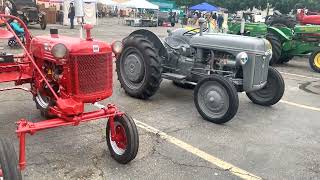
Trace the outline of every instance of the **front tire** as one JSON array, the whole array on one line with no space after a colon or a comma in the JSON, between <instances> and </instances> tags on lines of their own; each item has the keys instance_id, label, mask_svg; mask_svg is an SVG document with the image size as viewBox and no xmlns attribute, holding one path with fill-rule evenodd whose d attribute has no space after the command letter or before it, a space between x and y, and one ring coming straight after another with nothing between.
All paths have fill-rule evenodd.
<instances>
[{"instance_id":1,"label":"front tire","mask_svg":"<svg viewBox=\"0 0 320 180\"><path fill-rule=\"evenodd\" d=\"M18 167L18 160L13 144L6 139L0 138L0 179L7 180L22 180L22 177L21 172Z\"/></svg>"},{"instance_id":2,"label":"front tire","mask_svg":"<svg viewBox=\"0 0 320 180\"><path fill-rule=\"evenodd\" d=\"M33 98L36 104L37 109L39 109L41 116L47 119L55 118L54 117L49 111L50 107L52 107L54 103L52 99L48 96L47 96L42 93L38 91L34 98Z\"/></svg>"},{"instance_id":3,"label":"front tire","mask_svg":"<svg viewBox=\"0 0 320 180\"><path fill-rule=\"evenodd\" d=\"M206 120L214 123L219 124L225 123L229 121L234 117L237 112L239 104L238 94L235 87L232 82L228 79L222 76L218 75L211 75L203 79L198 83L194 91L194 102L197 109L201 116Z\"/></svg>"},{"instance_id":4,"label":"front tire","mask_svg":"<svg viewBox=\"0 0 320 180\"><path fill-rule=\"evenodd\" d=\"M134 35L127 38L124 42L124 49L119 58L116 62L116 69L118 77L122 87L128 95L138 98L143 99L147 99L155 94L159 88L161 81L161 75L162 69L160 59L152 43L148 40L142 36L138 35Z\"/></svg>"},{"instance_id":5,"label":"front tire","mask_svg":"<svg viewBox=\"0 0 320 180\"><path fill-rule=\"evenodd\" d=\"M116 136L115 134L116 140L113 141L111 138L110 121L108 121L108 125L106 129L106 137L107 145L111 154L112 157L118 162L122 164L126 164L128 163L136 157L138 151L139 145L139 140L138 131L136 126L132 118L125 114L122 116L115 116L114 121Z\"/></svg>"},{"instance_id":6,"label":"front tire","mask_svg":"<svg viewBox=\"0 0 320 180\"><path fill-rule=\"evenodd\" d=\"M285 88L285 84L283 79L281 75L275 68L271 67L269 67L268 72L267 84L262 89L252 92L248 92L246 93L248 97L253 103L264 106L270 106L275 104L279 101L280 101L284 93Z\"/></svg>"},{"instance_id":7,"label":"front tire","mask_svg":"<svg viewBox=\"0 0 320 180\"><path fill-rule=\"evenodd\" d=\"M316 50L318 51L313 52L311 56L309 58L309 64L312 69L316 72L320 73L320 50Z\"/></svg>"}]
</instances>

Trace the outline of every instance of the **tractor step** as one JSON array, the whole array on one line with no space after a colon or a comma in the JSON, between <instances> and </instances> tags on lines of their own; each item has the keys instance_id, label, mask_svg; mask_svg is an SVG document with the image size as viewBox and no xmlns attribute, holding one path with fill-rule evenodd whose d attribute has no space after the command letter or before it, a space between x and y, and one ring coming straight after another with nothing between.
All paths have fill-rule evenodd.
<instances>
[{"instance_id":1,"label":"tractor step","mask_svg":"<svg viewBox=\"0 0 320 180\"><path fill-rule=\"evenodd\" d=\"M171 80L175 80L180 81L186 79L186 76L178 74L170 73L163 73L162 76L162 78Z\"/></svg>"}]
</instances>

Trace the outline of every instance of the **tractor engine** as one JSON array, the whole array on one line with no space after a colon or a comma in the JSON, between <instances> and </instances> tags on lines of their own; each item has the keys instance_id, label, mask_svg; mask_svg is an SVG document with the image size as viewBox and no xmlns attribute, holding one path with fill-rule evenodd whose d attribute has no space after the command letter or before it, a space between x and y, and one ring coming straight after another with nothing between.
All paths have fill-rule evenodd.
<instances>
[{"instance_id":1,"label":"tractor engine","mask_svg":"<svg viewBox=\"0 0 320 180\"><path fill-rule=\"evenodd\" d=\"M50 36L37 36L32 39L31 43L30 50L37 64L41 69L47 78L50 84L58 96L63 99L72 100L72 102L76 102L83 106L83 103L93 103L104 99L112 95L112 50L110 45L101 41L93 40L90 36L90 29L88 30L86 39L75 38L58 35L58 29L50 29ZM41 80L41 76L33 75L36 80L32 85L33 93L36 96L44 96L48 99L52 100L53 98L46 84ZM83 112L69 112L69 114L78 114ZM49 103L53 104L56 102L51 102Z\"/></svg>"}]
</instances>

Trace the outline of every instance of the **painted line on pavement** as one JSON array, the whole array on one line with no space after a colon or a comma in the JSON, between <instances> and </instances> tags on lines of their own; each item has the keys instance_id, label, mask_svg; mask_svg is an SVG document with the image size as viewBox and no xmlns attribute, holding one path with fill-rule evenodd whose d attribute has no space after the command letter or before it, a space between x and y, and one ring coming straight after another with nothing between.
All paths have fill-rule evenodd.
<instances>
[{"instance_id":1,"label":"painted line on pavement","mask_svg":"<svg viewBox=\"0 0 320 180\"><path fill-rule=\"evenodd\" d=\"M319 111L320 113L320 108L310 106L296 103L288 101L282 100L280 100L280 102L286 104L302 108L315 111Z\"/></svg>"},{"instance_id":2,"label":"painted line on pavement","mask_svg":"<svg viewBox=\"0 0 320 180\"><path fill-rule=\"evenodd\" d=\"M135 119L133 120L135 121L137 126L147 131L159 136L160 138L165 140L183 149L192 154L197 156L218 167L226 171L228 171L244 180L262 180L262 178L248 172L231 164L226 162L195 147L180 140L161 131L142 122Z\"/></svg>"},{"instance_id":3,"label":"painted line on pavement","mask_svg":"<svg viewBox=\"0 0 320 180\"><path fill-rule=\"evenodd\" d=\"M311 77L303 75L290 73L280 71L281 74L293 76L304 78L318 80L320 80L320 78L316 77Z\"/></svg>"}]
</instances>

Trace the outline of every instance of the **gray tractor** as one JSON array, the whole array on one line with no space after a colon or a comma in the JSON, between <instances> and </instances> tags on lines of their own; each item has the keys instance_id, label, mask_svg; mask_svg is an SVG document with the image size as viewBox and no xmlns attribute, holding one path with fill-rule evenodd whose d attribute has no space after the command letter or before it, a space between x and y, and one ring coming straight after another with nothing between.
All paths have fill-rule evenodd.
<instances>
[{"instance_id":1,"label":"gray tractor","mask_svg":"<svg viewBox=\"0 0 320 180\"><path fill-rule=\"evenodd\" d=\"M247 37L235 35L209 33L203 26L205 20L201 19L200 24L200 28L191 30L181 29L177 29L173 31L168 31L168 36L162 41L152 32L143 29L135 31L123 40L123 49L121 54L117 56L116 67L119 81L127 94L135 98L146 99L154 95L159 88L162 78L172 80L176 85L187 88L194 88L194 102L197 109L200 114L204 119L214 123L221 124L227 122L233 118L238 111L239 101L237 92L245 92L252 102L264 106L270 106L276 104L282 97L284 92L285 86L282 76L277 70L269 66L269 62L272 55L271 44L266 40L262 38Z\"/></svg>"}]
</instances>

